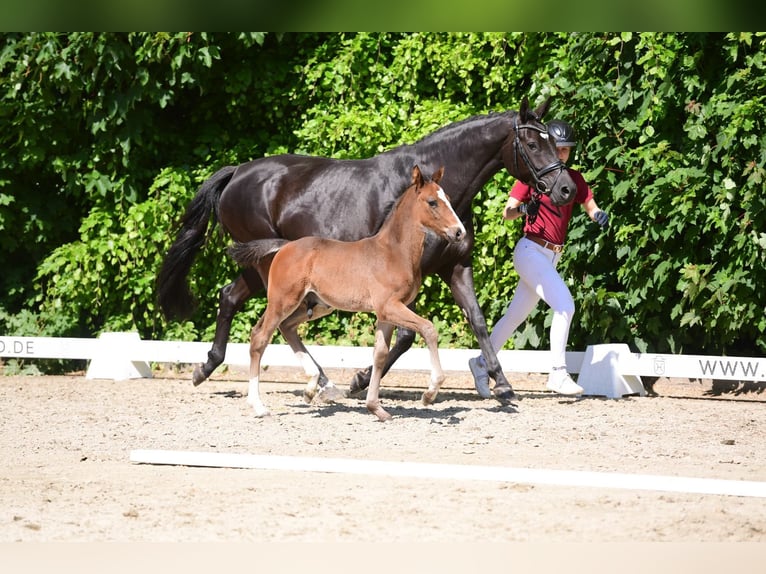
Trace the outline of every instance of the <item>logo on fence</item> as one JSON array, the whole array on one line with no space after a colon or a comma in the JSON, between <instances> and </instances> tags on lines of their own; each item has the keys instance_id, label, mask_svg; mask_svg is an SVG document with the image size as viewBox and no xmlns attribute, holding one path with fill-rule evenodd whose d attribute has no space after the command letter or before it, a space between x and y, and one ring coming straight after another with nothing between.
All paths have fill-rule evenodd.
<instances>
[{"instance_id":1,"label":"logo on fence","mask_svg":"<svg viewBox=\"0 0 766 574\"><path fill-rule=\"evenodd\" d=\"M654 359L654 373L660 376L665 373L665 359L658 357Z\"/></svg>"}]
</instances>

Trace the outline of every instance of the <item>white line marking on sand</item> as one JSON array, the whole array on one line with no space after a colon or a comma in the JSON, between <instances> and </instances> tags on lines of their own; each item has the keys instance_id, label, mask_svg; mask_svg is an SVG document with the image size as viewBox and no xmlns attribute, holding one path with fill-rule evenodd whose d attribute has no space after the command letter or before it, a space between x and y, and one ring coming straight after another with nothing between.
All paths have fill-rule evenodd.
<instances>
[{"instance_id":1,"label":"white line marking on sand","mask_svg":"<svg viewBox=\"0 0 766 574\"><path fill-rule=\"evenodd\" d=\"M384 476L503 482L565 486L677 492L766 498L766 482L634 474L467 465L381 461L351 459L220 453L210 452L155 450L132 450L130 456L131 462L145 464L237 468L356 474Z\"/></svg>"}]
</instances>

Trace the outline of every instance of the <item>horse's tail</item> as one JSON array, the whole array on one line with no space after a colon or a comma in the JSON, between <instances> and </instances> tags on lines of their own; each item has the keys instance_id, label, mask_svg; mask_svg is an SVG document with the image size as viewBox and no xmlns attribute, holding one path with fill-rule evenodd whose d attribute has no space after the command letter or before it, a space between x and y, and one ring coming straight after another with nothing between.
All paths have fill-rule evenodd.
<instances>
[{"instance_id":1,"label":"horse's tail","mask_svg":"<svg viewBox=\"0 0 766 574\"><path fill-rule=\"evenodd\" d=\"M226 166L215 173L201 185L185 212L176 239L167 252L158 275L157 284L159 305L167 318L185 318L191 315L195 307L195 302L186 280L196 254L205 242L212 216L218 222L218 204L221 193L232 177L236 167Z\"/></svg>"},{"instance_id":2,"label":"horse's tail","mask_svg":"<svg viewBox=\"0 0 766 574\"><path fill-rule=\"evenodd\" d=\"M243 267L253 267L259 263L263 258L275 253L289 241L285 239L273 238L253 240L246 242L236 242L229 246L228 252L237 264Z\"/></svg>"}]
</instances>

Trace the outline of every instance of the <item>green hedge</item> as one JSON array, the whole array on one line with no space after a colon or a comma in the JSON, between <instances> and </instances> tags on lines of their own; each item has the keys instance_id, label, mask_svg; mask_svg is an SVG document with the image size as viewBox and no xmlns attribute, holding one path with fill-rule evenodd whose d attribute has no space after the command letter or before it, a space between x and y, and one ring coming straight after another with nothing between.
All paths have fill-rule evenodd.
<instances>
[{"instance_id":1,"label":"green hedge","mask_svg":"<svg viewBox=\"0 0 766 574\"><path fill-rule=\"evenodd\" d=\"M215 234L191 273L200 308L188 323L168 323L159 315L153 282L177 221L199 184L220 166L287 151L347 158L366 157L417 139L450 122L488 111L515 109L525 94L535 103L553 97L551 113L576 125L580 143L572 160L593 186L599 204L612 215L612 227L603 234L580 213L573 218L567 249L560 268L576 298L577 312L570 336L572 350L596 342L625 342L644 352L762 353L765 349L766 222L764 217L764 34L747 33L354 33L344 34L132 33L1 34L0 40L0 230L0 330L17 334L95 335L104 330L137 329L144 338L212 339L219 289L238 273L224 253L227 238ZM504 171L487 184L473 204L477 235L474 262L478 296L491 326L502 314L517 282L510 258L521 222L504 223L499 216L512 181ZM419 312L436 319L443 346L474 347L476 342L443 283L429 276L417 301ZM325 343L371 344L371 316L338 313L302 328L308 340ZM541 304L509 346L547 345L547 308ZM246 341L251 324L266 302L254 299L234 323L232 341Z\"/></svg>"}]
</instances>

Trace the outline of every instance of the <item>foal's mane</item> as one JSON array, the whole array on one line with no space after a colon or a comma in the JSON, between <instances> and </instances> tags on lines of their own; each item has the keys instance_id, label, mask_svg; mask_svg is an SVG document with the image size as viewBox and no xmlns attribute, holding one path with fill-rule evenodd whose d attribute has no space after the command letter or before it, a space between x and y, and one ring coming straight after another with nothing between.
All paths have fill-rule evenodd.
<instances>
[{"instance_id":1,"label":"foal's mane","mask_svg":"<svg viewBox=\"0 0 766 574\"><path fill-rule=\"evenodd\" d=\"M396 208L403 200L406 195L412 187L416 186L416 183L410 183L400 195L386 204L382 210L382 217L379 224L374 233L378 233L382 227ZM423 181L423 187L429 183L432 182L432 178L422 173Z\"/></svg>"}]
</instances>

